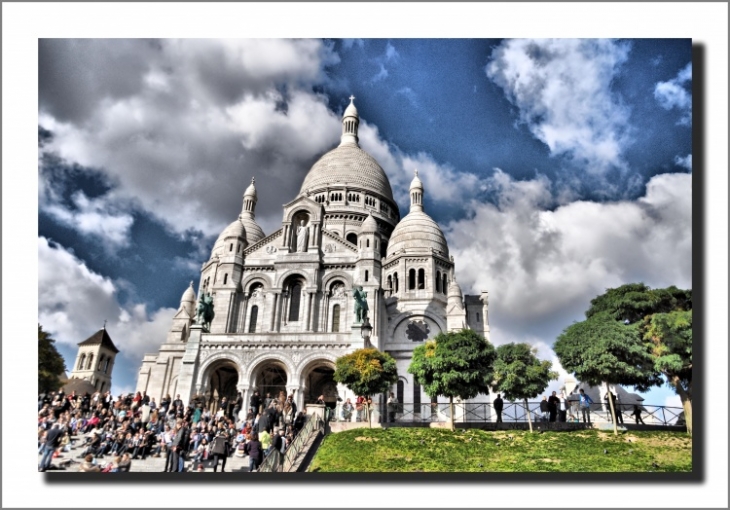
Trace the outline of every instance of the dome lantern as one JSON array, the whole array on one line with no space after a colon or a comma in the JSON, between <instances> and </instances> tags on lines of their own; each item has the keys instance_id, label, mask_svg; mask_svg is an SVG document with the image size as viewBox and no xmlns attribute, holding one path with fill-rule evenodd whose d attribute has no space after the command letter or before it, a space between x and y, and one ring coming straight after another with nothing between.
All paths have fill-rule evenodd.
<instances>
[{"instance_id":1,"label":"dome lantern","mask_svg":"<svg viewBox=\"0 0 730 510\"><path fill-rule=\"evenodd\" d=\"M252 177L250 186L246 190L243 196L243 206L241 214L242 217L248 217L252 219L255 217L255 208L257 200L257 194L255 186L255 177Z\"/></svg>"},{"instance_id":2,"label":"dome lantern","mask_svg":"<svg viewBox=\"0 0 730 510\"><path fill-rule=\"evenodd\" d=\"M359 116L356 108L353 102L355 97L351 95L350 98L350 103L343 114L342 125L342 133L340 146L347 145L353 145L358 146L358 135L357 137L359 122Z\"/></svg>"},{"instance_id":3,"label":"dome lantern","mask_svg":"<svg viewBox=\"0 0 730 510\"><path fill-rule=\"evenodd\" d=\"M414 178L410 185L410 195L411 201L410 212L423 212L423 198L424 188L422 182L418 176L418 171L416 168L414 171Z\"/></svg>"}]
</instances>

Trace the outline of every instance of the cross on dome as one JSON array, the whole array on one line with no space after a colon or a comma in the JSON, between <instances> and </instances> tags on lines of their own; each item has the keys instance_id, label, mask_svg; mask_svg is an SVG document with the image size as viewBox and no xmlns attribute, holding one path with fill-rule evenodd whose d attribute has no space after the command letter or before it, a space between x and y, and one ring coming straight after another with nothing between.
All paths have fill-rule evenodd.
<instances>
[{"instance_id":1,"label":"cross on dome","mask_svg":"<svg viewBox=\"0 0 730 510\"><path fill-rule=\"evenodd\" d=\"M351 103L352 104L355 98L354 94L353 96L352 94L349 98Z\"/></svg>"}]
</instances>

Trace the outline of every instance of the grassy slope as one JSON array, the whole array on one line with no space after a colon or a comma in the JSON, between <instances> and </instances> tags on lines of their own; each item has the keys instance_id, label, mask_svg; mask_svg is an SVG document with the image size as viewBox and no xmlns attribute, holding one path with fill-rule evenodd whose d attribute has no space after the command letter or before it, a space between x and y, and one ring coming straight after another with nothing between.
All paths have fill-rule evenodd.
<instances>
[{"instance_id":1,"label":"grassy slope","mask_svg":"<svg viewBox=\"0 0 730 510\"><path fill-rule=\"evenodd\" d=\"M691 437L683 433L657 432L627 432L614 436L612 432L588 431L530 433L521 431L488 432L474 429L452 432L440 429L418 428L392 428L388 429L358 429L327 435L309 468L310 472L564 472L688 472L692 470Z\"/></svg>"}]
</instances>

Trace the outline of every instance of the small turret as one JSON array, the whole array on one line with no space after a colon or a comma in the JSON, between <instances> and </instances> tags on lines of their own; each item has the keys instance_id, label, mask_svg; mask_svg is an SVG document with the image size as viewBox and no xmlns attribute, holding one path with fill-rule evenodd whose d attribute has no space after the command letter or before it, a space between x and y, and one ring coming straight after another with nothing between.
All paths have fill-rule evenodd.
<instances>
[{"instance_id":1,"label":"small turret","mask_svg":"<svg viewBox=\"0 0 730 510\"><path fill-rule=\"evenodd\" d=\"M358 112L353 102L355 98L354 96L350 96L350 103L343 114L342 125L342 133L340 146L347 145L353 145L358 146L358 135L359 117Z\"/></svg>"}]
</instances>

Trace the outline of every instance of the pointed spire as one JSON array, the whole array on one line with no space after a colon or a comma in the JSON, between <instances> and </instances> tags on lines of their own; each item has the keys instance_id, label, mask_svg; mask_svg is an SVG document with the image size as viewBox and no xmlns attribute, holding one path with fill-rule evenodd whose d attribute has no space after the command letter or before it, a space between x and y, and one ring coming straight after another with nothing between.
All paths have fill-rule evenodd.
<instances>
[{"instance_id":1,"label":"pointed spire","mask_svg":"<svg viewBox=\"0 0 730 510\"><path fill-rule=\"evenodd\" d=\"M255 207L257 200L257 192L255 186L255 177L252 177L250 186L245 190L243 197L243 205L241 215L241 217L245 217L255 218Z\"/></svg>"},{"instance_id":2,"label":"pointed spire","mask_svg":"<svg viewBox=\"0 0 730 510\"><path fill-rule=\"evenodd\" d=\"M418 175L418 171L416 168L414 171L414 177L410 185L410 189L411 205L410 210L411 212L416 211L420 212L423 211L423 199L424 189L423 184Z\"/></svg>"},{"instance_id":3,"label":"pointed spire","mask_svg":"<svg viewBox=\"0 0 730 510\"><path fill-rule=\"evenodd\" d=\"M358 145L358 135L359 117L357 109L354 104L355 97L351 94L350 99L350 103L343 114L342 125L342 133L340 146L347 145Z\"/></svg>"}]
</instances>

